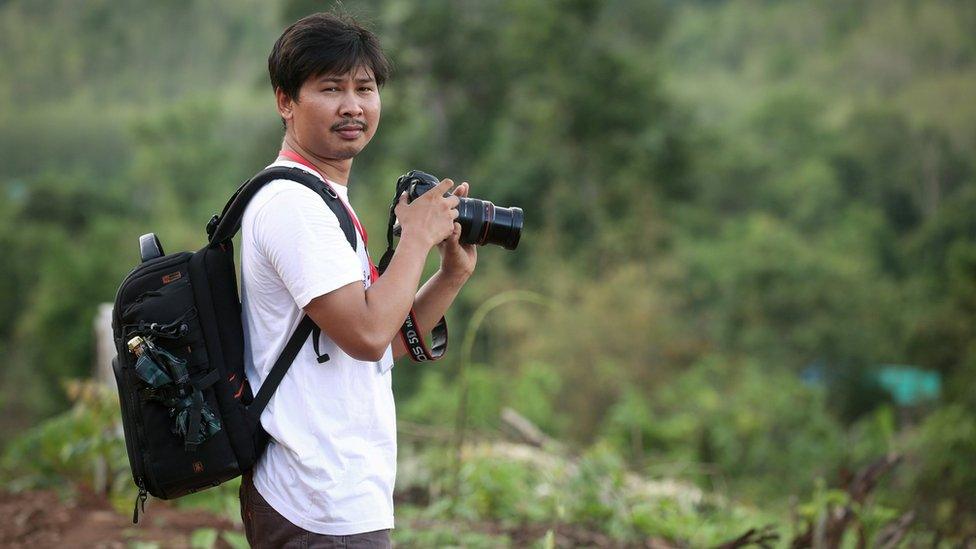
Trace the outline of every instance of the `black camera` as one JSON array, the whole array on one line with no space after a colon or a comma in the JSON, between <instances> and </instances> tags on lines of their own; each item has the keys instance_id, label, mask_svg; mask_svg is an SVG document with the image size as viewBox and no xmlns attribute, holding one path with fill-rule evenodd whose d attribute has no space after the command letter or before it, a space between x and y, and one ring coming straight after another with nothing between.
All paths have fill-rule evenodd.
<instances>
[{"instance_id":1,"label":"black camera","mask_svg":"<svg viewBox=\"0 0 976 549\"><path fill-rule=\"evenodd\" d=\"M523 210L517 207L507 208L495 206L492 202L470 198L461 198L457 207L459 214L455 221L461 225L460 243L476 245L496 244L510 250L515 250L519 242L523 224ZM418 170L413 170L397 179L397 197L402 192L407 192L408 203L436 186L440 182L436 177Z\"/></svg>"}]
</instances>

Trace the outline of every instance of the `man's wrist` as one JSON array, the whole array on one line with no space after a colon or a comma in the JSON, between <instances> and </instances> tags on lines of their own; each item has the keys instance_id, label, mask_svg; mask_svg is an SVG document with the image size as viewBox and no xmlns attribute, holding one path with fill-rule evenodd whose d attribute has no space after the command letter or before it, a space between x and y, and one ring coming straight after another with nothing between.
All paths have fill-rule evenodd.
<instances>
[{"instance_id":1,"label":"man's wrist","mask_svg":"<svg viewBox=\"0 0 976 549\"><path fill-rule=\"evenodd\" d=\"M453 286L460 287L470 278L472 272L466 271L452 271L441 266L435 275L444 282Z\"/></svg>"},{"instance_id":2,"label":"man's wrist","mask_svg":"<svg viewBox=\"0 0 976 549\"><path fill-rule=\"evenodd\" d=\"M427 244L420 236L413 233L408 234L402 234L396 248L397 252L403 251L404 253L417 254L426 257L427 254L433 246L432 244Z\"/></svg>"}]
</instances>

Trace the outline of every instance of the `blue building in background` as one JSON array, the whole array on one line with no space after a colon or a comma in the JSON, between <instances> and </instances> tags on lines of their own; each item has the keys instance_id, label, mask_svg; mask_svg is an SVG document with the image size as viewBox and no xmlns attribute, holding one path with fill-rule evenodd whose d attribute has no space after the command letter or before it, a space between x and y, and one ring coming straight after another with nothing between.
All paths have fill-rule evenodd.
<instances>
[{"instance_id":1,"label":"blue building in background","mask_svg":"<svg viewBox=\"0 0 976 549\"><path fill-rule=\"evenodd\" d=\"M922 403L936 401L941 397L941 375L937 372L925 370L905 365L880 365L874 376L882 387L890 393L894 402L900 406L914 406Z\"/></svg>"}]
</instances>

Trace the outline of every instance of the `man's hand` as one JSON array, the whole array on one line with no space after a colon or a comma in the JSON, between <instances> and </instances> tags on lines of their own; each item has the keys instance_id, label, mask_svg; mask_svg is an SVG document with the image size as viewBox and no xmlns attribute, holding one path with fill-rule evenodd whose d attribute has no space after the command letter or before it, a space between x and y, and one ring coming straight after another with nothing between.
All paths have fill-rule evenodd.
<instances>
[{"instance_id":1,"label":"man's hand","mask_svg":"<svg viewBox=\"0 0 976 549\"><path fill-rule=\"evenodd\" d=\"M454 220L458 215L457 206L460 200L454 195L445 196L453 185L453 181L449 179L444 179L439 184L408 204L405 191L398 199L399 203L394 210L401 227L401 243L407 240L415 240L424 245L427 250L451 236L456 227Z\"/></svg>"},{"instance_id":2,"label":"man's hand","mask_svg":"<svg viewBox=\"0 0 976 549\"><path fill-rule=\"evenodd\" d=\"M441 259L440 270L445 275L458 280L466 280L474 271L477 260L477 246L473 244L461 244L459 240L461 232L461 225L455 222L453 226L453 231L449 237L437 245ZM467 197L469 193L469 184L465 182L454 189L453 195L457 197Z\"/></svg>"}]
</instances>

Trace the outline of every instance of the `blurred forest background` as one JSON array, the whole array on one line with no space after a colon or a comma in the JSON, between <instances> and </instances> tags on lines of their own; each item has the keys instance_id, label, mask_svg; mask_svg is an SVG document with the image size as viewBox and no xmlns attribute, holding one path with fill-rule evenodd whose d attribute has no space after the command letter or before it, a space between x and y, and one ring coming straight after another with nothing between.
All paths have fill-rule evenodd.
<instances>
[{"instance_id":1,"label":"blurred forest background","mask_svg":"<svg viewBox=\"0 0 976 549\"><path fill-rule=\"evenodd\" d=\"M526 210L525 232L517 252L482 247L478 270L450 315L454 343L449 358L434 365L397 364L394 377L401 432L396 541L403 546L448 545L664 543L707 546L771 524L785 544L845 509L851 516L845 542L881 543L899 519L908 526L905 540L934 545L976 542L976 95L976 2L965 0L670 1L666 0L448 1L373 0L343 6L377 31L397 70L382 92L383 118L376 139L355 162L350 196L373 236L372 256L382 254L382 229L396 176L414 168L471 182L473 196ZM117 429L116 397L64 380L90 377L94 352L92 317L138 260L137 237L153 230L168 251L200 248L206 223L240 182L273 160L282 136L265 65L271 46L287 23L333 4L300 0L122 1L4 0L0 5L0 242L5 257L0 286L0 441L7 490L98 485L127 511L135 494ZM551 438L541 448L502 443L502 410L512 408ZM882 456L902 458L864 498L851 489L858 472ZM236 495L228 488L204 493L186 505L207 506L234 520ZM232 528L194 532L195 544L242 542Z\"/></svg>"}]
</instances>

